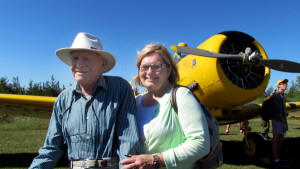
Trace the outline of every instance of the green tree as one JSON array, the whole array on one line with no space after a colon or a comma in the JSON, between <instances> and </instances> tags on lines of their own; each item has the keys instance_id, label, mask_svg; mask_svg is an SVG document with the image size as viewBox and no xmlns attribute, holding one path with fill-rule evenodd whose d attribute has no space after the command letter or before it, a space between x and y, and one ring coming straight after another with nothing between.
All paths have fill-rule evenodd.
<instances>
[{"instance_id":1,"label":"green tree","mask_svg":"<svg viewBox=\"0 0 300 169\"><path fill-rule=\"evenodd\" d=\"M12 92L14 94L24 94L25 92L25 91L24 87L21 87L19 80L19 78L17 77L13 77Z\"/></svg>"},{"instance_id":2,"label":"green tree","mask_svg":"<svg viewBox=\"0 0 300 169\"><path fill-rule=\"evenodd\" d=\"M295 83L296 82L292 81L288 84L290 84L288 90L284 93L286 93L285 97L288 98L293 98L294 97L297 90L295 89L297 88Z\"/></svg>"},{"instance_id":3,"label":"green tree","mask_svg":"<svg viewBox=\"0 0 300 169\"><path fill-rule=\"evenodd\" d=\"M59 94L62 90L60 87L59 82L55 80L54 76L52 75L51 79L50 88L50 96L58 96Z\"/></svg>"},{"instance_id":4,"label":"green tree","mask_svg":"<svg viewBox=\"0 0 300 169\"><path fill-rule=\"evenodd\" d=\"M6 78L8 77L1 77L0 80L0 93L4 93L8 94L11 93L12 90L11 87L8 82L10 81Z\"/></svg>"},{"instance_id":5,"label":"green tree","mask_svg":"<svg viewBox=\"0 0 300 169\"><path fill-rule=\"evenodd\" d=\"M25 93L27 95L33 95L33 89L34 83L33 85L33 80L30 80L29 85Z\"/></svg>"},{"instance_id":6,"label":"green tree","mask_svg":"<svg viewBox=\"0 0 300 169\"><path fill-rule=\"evenodd\" d=\"M297 78L295 86L296 86L296 90L299 91L300 89L300 76L295 77Z\"/></svg>"}]
</instances>

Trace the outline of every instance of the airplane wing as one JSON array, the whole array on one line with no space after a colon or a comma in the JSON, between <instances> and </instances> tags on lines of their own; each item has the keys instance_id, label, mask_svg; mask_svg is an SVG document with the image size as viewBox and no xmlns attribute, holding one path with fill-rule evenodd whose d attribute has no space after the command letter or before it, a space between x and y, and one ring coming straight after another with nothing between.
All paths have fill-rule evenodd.
<instances>
[{"instance_id":1,"label":"airplane wing","mask_svg":"<svg viewBox=\"0 0 300 169\"><path fill-rule=\"evenodd\" d=\"M216 109L210 110L211 112L216 118L219 123L219 125L223 125L233 123L241 122L247 119L251 119L260 115L260 113L261 105L257 104L245 104L243 105L234 107L228 110L220 109Z\"/></svg>"},{"instance_id":2,"label":"airplane wing","mask_svg":"<svg viewBox=\"0 0 300 169\"><path fill-rule=\"evenodd\" d=\"M287 102L286 104L286 108L287 110L300 109L300 102Z\"/></svg>"},{"instance_id":3,"label":"airplane wing","mask_svg":"<svg viewBox=\"0 0 300 169\"><path fill-rule=\"evenodd\" d=\"M6 94L0 94L0 113L16 115L32 117L45 118L49 118L50 120L52 109L53 109L53 105L57 97L32 96L26 95Z\"/></svg>"},{"instance_id":4,"label":"airplane wing","mask_svg":"<svg viewBox=\"0 0 300 169\"><path fill-rule=\"evenodd\" d=\"M229 110L222 110L214 109L216 110L211 110L212 114L215 116L221 126L222 125L233 123L242 122L247 119L248 120L260 116L260 110L262 105L260 104L245 104L243 105L234 107ZM300 102L287 102L286 105L286 109L289 110L300 109ZM300 118L300 117L291 115L287 118Z\"/></svg>"},{"instance_id":5,"label":"airplane wing","mask_svg":"<svg viewBox=\"0 0 300 169\"><path fill-rule=\"evenodd\" d=\"M300 107L300 102L288 102L287 104L286 102L286 106L287 110L299 109ZM290 114L292 113L289 113L288 119L295 119L300 120L300 116L294 116Z\"/></svg>"},{"instance_id":6,"label":"airplane wing","mask_svg":"<svg viewBox=\"0 0 300 169\"><path fill-rule=\"evenodd\" d=\"M22 116L34 117L41 118L48 118L50 119L54 103L56 99L56 97L35 96L28 95L8 94L1 94L0 92L0 113L7 114ZM130 82L131 87L132 86L132 82ZM132 88L133 92L134 92L133 86Z\"/></svg>"},{"instance_id":7,"label":"airplane wing","mask_svg":"<svg viewBox=\"0 0 300 169\"><path fill-rule=\"evenodd\" d=\"M50 118L53 107L56 97L32 96L27 95L5 94L0 94L0 113L10 114L15 115L32 117L45 118ZM234 107L228 110L220 109L216 109L210 110L212 114L216 117L220 125L223 125L231 123L241 122L246 119L250 119L261 116L260 115L261 104L246 104ZM300 109L300 102L287 102L286 105L287 110ZM298 118L296 117L290 116L290 118Z\"/></svg>"}]
</instances>

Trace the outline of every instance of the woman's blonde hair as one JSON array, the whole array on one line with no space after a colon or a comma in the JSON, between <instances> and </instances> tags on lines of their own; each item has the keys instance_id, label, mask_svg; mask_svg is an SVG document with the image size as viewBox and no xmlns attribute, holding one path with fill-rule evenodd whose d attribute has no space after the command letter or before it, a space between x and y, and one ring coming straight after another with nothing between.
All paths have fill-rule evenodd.
<instances>
[{"instance_id":1,"label":"woman's blonde hair","mask_svg":"<svg viewBox=\"0 0 300 169\"><path fill-rule=\"evenodd\" d=\"M176 66L174 61L173 60L171 55L168 51L163 45L159 44L148 44L139 52L138 53L136 64L136 65L138 69L139 70L140 65L145 56L151 53L156 53L160 55L163 60L164 64L166 64L166 66L171 68L171 72L169 78L168 77L169 83L174 85L177 84L177 83L179 79L179 74ZM138 72L137 76L134 77L135 83L137 85L143 86L139 77L139 71Z\"/></svg>"}]
</instances>

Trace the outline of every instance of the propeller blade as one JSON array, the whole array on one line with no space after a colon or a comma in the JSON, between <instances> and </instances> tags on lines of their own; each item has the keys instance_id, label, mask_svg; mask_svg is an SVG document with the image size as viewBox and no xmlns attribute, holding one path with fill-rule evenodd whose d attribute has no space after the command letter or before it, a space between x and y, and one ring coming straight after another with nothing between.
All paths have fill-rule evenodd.
<instances>
[{"instance_id":1,"label":"propeller blade","mask_svg":"<svg viewBox=\"0 0 300 169\"><path fill-rule=\"evenodd\" d=\"M242 55L226 54L216 53L201 49L197 48L187 47L176 46L172 46L170 47L173 51L178 52L189 54L197 55L206 57L217 58L225 58L232 59L243 60L244 58L244 56Z\"/></svg>"},{"instance_id":2,"label":"propeller blade","mask_svg":"<svg viewBox=\"0 0 300 169\"><path fill-rule=\"evenodd\" d=\"M259 65L260 64L279 71L295 73L300 73L300 63L285 60L273 59L262 59L260 53L256 52L254 52L249 56L251 60L245 61L243 62L247 65L249 62L255 63L255 60L259 61ZM176 46L171 46L172 51L178 52L195 55L206 57L215 58L223 58L240 60L244 60L244 56L243 55L233 54L226 54L216 53L201 49L197 48L188 47Z\"/></svg>"},{"instance_id":3,"label":"propeller blade","mask_svg":"<svg viewBox=\"0 0 300 169\"><path fill-rule=\"evenodd\" d=\"M280 71L294 73L300 73L300 63L293 62L291 61L275 59L260 59L260 64L261 64L270 68L273 69Z\"/></svg>"}]
</instances>

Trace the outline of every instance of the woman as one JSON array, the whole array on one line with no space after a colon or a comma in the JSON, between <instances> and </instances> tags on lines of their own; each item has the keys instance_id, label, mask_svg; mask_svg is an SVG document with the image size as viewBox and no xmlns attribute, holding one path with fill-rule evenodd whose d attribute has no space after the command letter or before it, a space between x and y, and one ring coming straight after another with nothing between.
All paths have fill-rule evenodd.
<instances>
[{"instance_id":1,"label":"woman","mask_svg":"<svg viewBox=\"0 0 300 169\"><path fill-rule=\"evenodd\" d=\"M177 90L176 96L178 108L178 114L172 109L170 99L170 92L179 79L179 75L174 63L171 55L163 45L149 44L138 54L137 65L139 71L135 79L136 84L146 88L147 92L141 94L136 97L137 105L137 121L139 129L141 148L145 151L143 155L130 156L121 162L123 164L129 164L122 169L137 168L157 168L164 167L169 169L174 168L193 168L193 163L197 160L206 155L209 151L210 144L207 124L203 110L191 92L187 89L182 87Z\"/></svg>"}]
</instances>

